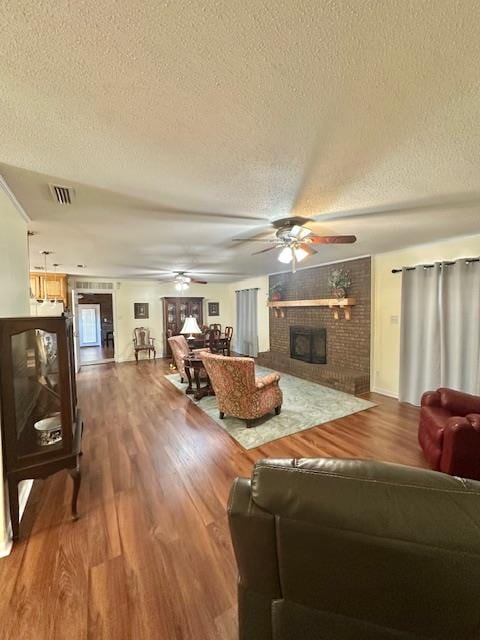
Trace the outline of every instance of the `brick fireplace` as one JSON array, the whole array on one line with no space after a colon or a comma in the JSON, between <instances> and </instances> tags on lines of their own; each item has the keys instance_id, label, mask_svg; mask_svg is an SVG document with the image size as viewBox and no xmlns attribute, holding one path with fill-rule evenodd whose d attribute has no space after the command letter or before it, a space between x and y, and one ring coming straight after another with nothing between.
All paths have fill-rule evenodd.
<instances>
[{"instance_id":1,"label":"brick fireplace","mask_svg":"<svg viewBox=\"0 0 480 640\"><path fill-rule=\"evenodd\" d=\"M334 267L344 266L351 274L352 283L347 295L356 299L356 304L351 309L351 320L346 320L342 312L336 321L332 308L324 307L285 307L283 317L276 317L274 310L270 308L270 350L259 354L257 363L354 394L364 393L370 390L370 324L371 302L371 262L369 257L338 264ZM270 286L280 282L283 288L283 300L306 300L332 297L328 284L328 277L332 264L300 270L295 274L287 273L270 276ZM301 357L292 353L292 333L295 337L300 332L298 345ZM323 359L315 351L315 345L321 353L322 343L325 351ZM311 358L312 344L314 354Z\"/></svg>"},{"instance_id":2,"label":"brick fireplace","mask_svg":"<svg viewBox=\"0 0 480 640\"><path fill-rule=\"evenodd\" d=\"M326 364L326 329L320 328L290 326L290 357L299 360L316 364Z\"/></svg>"}]
</instances>

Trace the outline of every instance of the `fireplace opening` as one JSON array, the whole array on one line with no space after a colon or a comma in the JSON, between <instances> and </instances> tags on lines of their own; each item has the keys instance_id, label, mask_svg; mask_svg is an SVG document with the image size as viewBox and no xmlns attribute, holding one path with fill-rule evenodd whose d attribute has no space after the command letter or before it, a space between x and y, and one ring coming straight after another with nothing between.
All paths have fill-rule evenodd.
<instances>
[{"instance_id":1,"label":"fireplace opening","mask_svg":"<svg viewBox=\"0 0 480 640\"><path fill-rule=\"evenodd\" d=\"M292 326L290 329L290 357L307 362L319 364L327 364L326 349L326 328L316 328Z\"/></svg>"}]
</instances>

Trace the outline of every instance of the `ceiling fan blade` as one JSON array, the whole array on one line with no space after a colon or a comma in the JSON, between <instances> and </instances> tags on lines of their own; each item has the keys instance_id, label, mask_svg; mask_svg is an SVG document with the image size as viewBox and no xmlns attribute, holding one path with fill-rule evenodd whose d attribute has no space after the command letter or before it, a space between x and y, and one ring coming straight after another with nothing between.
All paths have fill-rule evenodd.
<instances>
[{"instance_id":1,"label":"ceiling fan blade","mask_svg":"<svg viewBox=\"0 0 480 640\"><path fill-rule=\"evenodd\" d=\"M317 250L313 249L309 244L305 243L302 243L297 246L302 249L310 256L314 255L314 254L318 253Z\"/></svg>"},{"instance_id":2,"label":"ceiling fan blade","mask_svg":"<svg viewBox=\"0 0 480 640\"><path fill-rule=\"evenodd\" d=\"M270 246L272 247L268 247L265 249L255 252L252 254L250 255L256 255L267 252L273 250L277 249L277 246Z\"/></svg>"},{"instance_id":3,"label":"ceiling fan blade","mask_svg":"<svg viewBox=\"0 0 480 640\"><path fill-rule=\"evenodd\" d=\"M199 280L195 278L190 277L190 282L193 283L205 285L208 284L207 281Z\"/></svg>"},{"instance_id":4,"label":"ceiling fan blade","mask_svg":"<svg viewBox=\"0 0 480 640\"><path fill-rule=\"evenodd\" d=\"M356 236L352 235L320 236L312 235L306 239L308 243L317 244L347 244L356 242Z\"/></svg>"}]
</instances>

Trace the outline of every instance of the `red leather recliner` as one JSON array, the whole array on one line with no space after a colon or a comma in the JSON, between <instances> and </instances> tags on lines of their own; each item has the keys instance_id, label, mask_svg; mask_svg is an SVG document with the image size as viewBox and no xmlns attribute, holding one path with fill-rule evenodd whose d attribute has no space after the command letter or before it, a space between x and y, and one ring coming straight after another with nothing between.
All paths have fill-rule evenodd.
<instances>
[{"instance_id":1,"label":"red leather recliner","mask_svg":"<svg viewBox=\"0 0 480 640\"><path fill-rule=\"evenodd\" d=\"M418 438L426 459L433 469L452 475L480 480L480 397L446 388L439 388L438 390L425 392L421 400L420 420Z\"/></svg>"}]
</instances>

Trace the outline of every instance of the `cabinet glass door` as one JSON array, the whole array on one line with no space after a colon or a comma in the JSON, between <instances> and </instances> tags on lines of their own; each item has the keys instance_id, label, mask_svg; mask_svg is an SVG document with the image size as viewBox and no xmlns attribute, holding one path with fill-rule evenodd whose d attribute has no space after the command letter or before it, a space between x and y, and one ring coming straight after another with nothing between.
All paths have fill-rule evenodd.
<instances>
[{"instance_id":1,"label":"cabinet glass door","mask_svg":"<svg viewBox=\"0 0 480 640\"><path fill-rule=\"evenodd\" d=\"M189 306L190 306L190 315L192 315L196 319L199 324L201 324L200 319L201 321L201 307L200 303L195 302L191 302Z\"/></svg>"},{"instance_id":2,"label":"cabinet glass door","mask_svg":"<svg viewBox=\"0 0 480 640\"><path fill-rule=\"evenodd\" d=\"M177 331L177 313L176 304L168 301L167 306L166 318L167 324L167 330L170 330L172 333L172 335L175 335Z\"/></svg>"},{"instance_id":3,"label":"cabinet glass door","mask_svg":"<svg viewBox=\"0 0 480 640\"><path fill-rule=\"evenodd\" d=\"M178 330L181 331L188 313L188 303L184 302L180 302L178 307L179 313L179 319Z\"/></svg>"},{"instance_id":4,"label":"cabinet glass door","mask_svg":"<svg viewBox=\"0 0 480 640\"><path fill-rule=\"evenodd\" d=\"M57 343L57 334L38 329L32 329L10 336L13 370L14 403L16 418L16 432L18 456L21 457L62 447L61 407L62 403L59 376L59 363Z\"/></svg>"}]
</instances>

